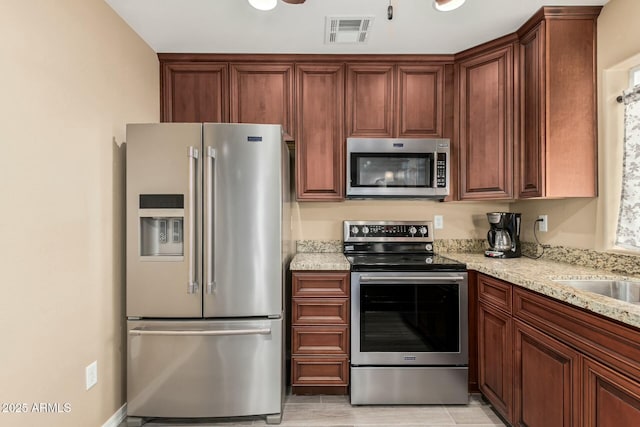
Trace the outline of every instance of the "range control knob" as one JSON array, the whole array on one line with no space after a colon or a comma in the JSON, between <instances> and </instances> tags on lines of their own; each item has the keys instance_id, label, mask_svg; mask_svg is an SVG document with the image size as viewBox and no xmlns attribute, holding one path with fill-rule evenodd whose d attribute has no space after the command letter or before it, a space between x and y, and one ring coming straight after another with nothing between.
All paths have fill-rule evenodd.
<instances>
[{"instance_id":1,"label":"range control knob","mask_svg":"<svg viewBox=\"0 0 640 427\"><path fill-rule=\"evenodd\" d=\"M420 232L423 236L427 234L427 228L425 226L421 226L419 230Z\"/></svg>"},{"instance_id":2,"label":"range control knob","mask_svg":"<svg viewBox=\"0 0 640 427\"><path fill-rule=\"evenodd\" d=\"M433 258L431 257L427 257L425 260L426 264L432 264L433 262Z\"/></svg>"},{"instance_id":3,"label":"range control knob","mask_svg":"<svg viewBox=\"0 0 640 427\"><path fill-rule=\"evenodd\" d=\"M412 225L409 229L409 233L412 235L414 235L417 231L417 229L413 226Z\"/></svg>"},{"instance_id":4,"label":"range control knob","mask_svg":"<svg viewBox=\"0 0 640 427\"><path fill-rule=\"evenodd\" d=\"M365 225L362 229L363 234L365 234L365 235L369 233L369 228L366 226Z\"/></svg>"},{"instance_id":5,"label":"range control knob","mask_svg":"<svg viewBox=\"0 0 640 427\"><path fill-rule=\"evenodd\" d=\"M351 231L353 235L357 235L357 234L359 230L357 226L353 226L351 229Z\"/></svg>"},{"instance_id":6,"label":"range control knob","mask_svg":"<svg viewBox=\"0 0 640 427\"><path fill-rule=\"evenodd\" d=\"M426 251L432 251L433 249L433 245L430 243L426 244L425 247Z\"/></svg>"}]
</instances>

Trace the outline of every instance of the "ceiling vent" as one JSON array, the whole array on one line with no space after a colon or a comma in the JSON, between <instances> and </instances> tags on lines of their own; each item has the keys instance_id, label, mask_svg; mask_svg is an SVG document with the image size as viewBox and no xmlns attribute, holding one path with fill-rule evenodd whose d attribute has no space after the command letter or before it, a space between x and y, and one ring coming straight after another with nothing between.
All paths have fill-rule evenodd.
<instances>
[{"instance_id":1,"label":"ceiling vent","mask_svg":"<svg viewBox=\"0 0 640 427\"><path fill-rule=\"evenodd\" d=\"M359 17L326 17L325 44L362 44L367 42L369 33L375 16Z\"/></svg>"}]
</instances>

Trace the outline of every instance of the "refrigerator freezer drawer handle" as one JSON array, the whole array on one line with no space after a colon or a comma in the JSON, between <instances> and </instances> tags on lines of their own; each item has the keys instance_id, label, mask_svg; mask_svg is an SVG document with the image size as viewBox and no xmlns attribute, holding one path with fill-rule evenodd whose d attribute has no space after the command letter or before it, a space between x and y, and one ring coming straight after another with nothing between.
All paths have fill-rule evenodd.
<instances>
[{"instance_id":1,"label":"refrigerator freezer drawer handle","mask_svg":"<svg viewBox=\"0 0 640 427\"><path fill-rule=\"evenodd\" d=\"M215 281L213 282L211 282L207 283L207 288L206 290L208 294L213 294L215 290L216 285Z\"/></svg>"},{"instance_id":2,"label":"refrigerator freezer drawer handle","mask_svg":"<svg viewBox=\"0 0 640 427\"><path fill-rule=\"evenodd\" d=\"M198 285L195 279L196 259L197 258L195 253L196 249L196 229L195 231L196 223L196 167L195 163L199 153L197 148L193 147L189 147L188 151L189 171L189 242L188 271L187 294L194 294L198 292Z\"/></svg>"},{"instance_id":3,"label":"refrigerator freezer drawer handle","mask_svg":"<svg viewBox=\"0 0 640 427\"><path fill-rule=\"evenodd\" d=\"M156 330L135 328L129 331L129 334L135 336L147 335L160 336L226 336L249 335L271 335L271 328L246 329L226 330Z\"/></svg>"},{"instance_id":4,"label":"refrigerator freezer drawer handle","mask_svg":"<svg viewBox=\"0 0 640 427\"><path fill-rule=\"evenodd\" d=\"M198 283L196 282L189 282L188 285L187 293L190 294L194 294L198 292Z\"/></svg>"}]
</instances>

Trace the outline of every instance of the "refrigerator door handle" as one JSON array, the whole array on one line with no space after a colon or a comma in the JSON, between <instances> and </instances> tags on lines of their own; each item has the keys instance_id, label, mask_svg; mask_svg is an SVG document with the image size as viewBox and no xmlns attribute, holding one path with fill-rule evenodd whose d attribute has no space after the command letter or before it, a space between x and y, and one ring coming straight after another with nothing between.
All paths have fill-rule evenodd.
<instances>
[{"instance_id":1,"label":"refrigerator door handle","mask_svg":"<svg viewBox=\"0 0 640 427\"><path fill-rule=\"evenodd\" d=\"M198 149L192 146L188 147L189 173L189 250L188 261L189 265L187 291L188 294L194 294L198 292L198 284L195 278L196 262L196 258L195 254L196 250L196 173L196 162L199 156Z\"/></svg>"},{"instance_id":2,"label":"refrigerator door handle","mask_svg":"<svg viewBox=\"0 0 640 427\"><path fill-rule=\"evenodd\" d=\"M206 227L207 231L206 240L206 283L206 290L207 294L213 294L216 286L213 262L214 251L213 232L213 201L215 196L213 179L214 175L214 162L216 155L215 149L211 147L207 147L207 158L208 162L207 175L207 182L210 188L206 195Z\"/></svg>"},{"instance_id":3,"label":"refrigerator door handle","mask_svg":"<svg viewBox=\"0 0 640 427\"><path fill-rule=\"evenodd\" d=\"M129 335L136 336L144 335L163 336L227 336L250 335L271 335L271 328L242 329L224 330L172 330L154 329L134 328L129 331Z\"/></svg>"}]
</instances>

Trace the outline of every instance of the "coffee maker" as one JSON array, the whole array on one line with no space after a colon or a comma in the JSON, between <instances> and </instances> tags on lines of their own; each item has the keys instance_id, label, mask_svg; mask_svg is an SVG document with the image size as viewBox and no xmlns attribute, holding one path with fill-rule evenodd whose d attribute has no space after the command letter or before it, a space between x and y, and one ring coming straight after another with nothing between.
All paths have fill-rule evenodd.
<instances>
[{"instance_id":1,"label":"coffee maker","mask_svg":"<svg viewBox=\"0 0 640 427\"><path fill-rule=\"evenodd\" d=\"M487 234L487 239L491 248L485 252L485 256L497 258L516 258L521 256L520 231L521 213L497 212L487 213L487 218L490 225L490 228Z\"/></svg>"}]
</instances>

